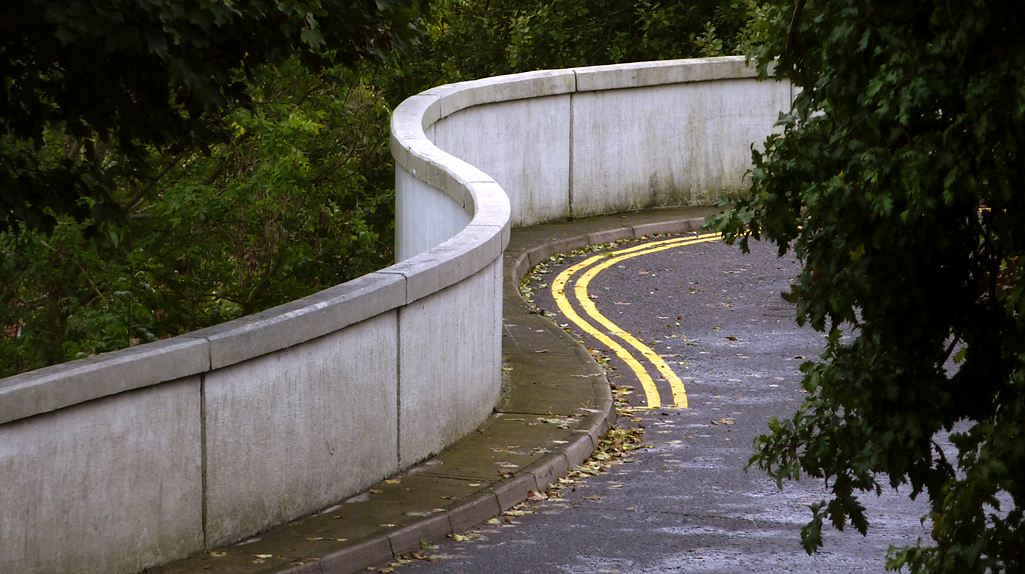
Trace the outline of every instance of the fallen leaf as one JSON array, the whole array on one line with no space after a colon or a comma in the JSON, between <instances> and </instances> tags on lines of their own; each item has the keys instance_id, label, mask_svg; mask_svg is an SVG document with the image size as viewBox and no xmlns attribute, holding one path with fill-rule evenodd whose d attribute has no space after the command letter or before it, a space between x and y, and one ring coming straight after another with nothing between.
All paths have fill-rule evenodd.
<instances>
[{"instance_id":1,"label":"fallen leaf","mask_svg":"<svg viewBox=\"0 0 1025 574\"><path fill-rule=\"evenodd\" d=\"M548 499L548 496L544 492L534 491L532 490L528 492L527 499L533 501L543 501Z\"/></svg>"},{"instance_id":2,"label":"fallen leaf","mask_svg":"<svg viewBox=\"0 0 1025 574\"><path fill-rule=\"evenodd\" d=\"M395 479L390 479L383 481L388 484L400 484L401 482L401 480Z\"/></svg>"},{"instance_id":3,"label":"fallen leaf","mask_svg":"<svg viewBox=\"0 0 1025 574\"><path fill-rule=\"evenodd\" d=\"M727 417L728 418L723 418L717 421L710 421L715 425L735 425L735 419Z\"/></svg>"},{"instance_id":4,"label":"fallen leaf","mask_svg":"<svg viewBox=\"0 0 1025 574\"><path fill-rule=\"evenodd\" d=\"M518 448L516 444L505 448L499 447L492 447L491 451L498 453L504 453L516 455L523 455L528 454L524 451L512 450Z\"/></svg>"}]
</instances>

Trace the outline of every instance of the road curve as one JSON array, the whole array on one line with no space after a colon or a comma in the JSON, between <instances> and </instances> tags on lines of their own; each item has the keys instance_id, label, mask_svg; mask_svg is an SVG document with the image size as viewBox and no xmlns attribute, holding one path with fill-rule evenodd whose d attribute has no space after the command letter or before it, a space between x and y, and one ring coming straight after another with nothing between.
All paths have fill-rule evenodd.
<instances>
[{"instance_id":1,"label":"road curve","mask_svg":"<svg viewBox=\"0 0 1025 574\"><path fill-rule=\"evenodd\" d=\"M782 491L758 470L744 471L755 435L765 432L768 416L791 414L803 399L798 366L821 351L822 334L795 326L792 308L778 297L798 270L795 260L777 258L772 247L754 244L751 256L720 242L696 242L694 236L680 236L668 244L664 238L613 248L619 254L591 253L567 258L544 274L536 301L589 346L608 357L613 385L636 407L651 407L652 392L638 375L638 365L652 381L656 398L675 397L656 408L638 408L619 421L645 427L650 448L608 473L577 483L550 500L531 502L498 522L424 552L438 561L418 560L380 567L386 571L428 573L632 573L692 572L729 574L770 572L829 573L882 573L889 544L909 544L929 533L918 521L925 507L891 492L863 498L874 526L867 539L852 531L826 531L824 552L809 557L799 545L799 529L810 517L809 505L825 497L821 483L812 479L786 485ZM681 403L672 383L646 355L655 354L686 387L687 408L667 408L672 402ZM607 323L600 322L578 303L591 304ZM589 276L582 290L579 285L588 269L612 261ZM572 325L573 313L592 326L586 330ZM649 352L642 353L623 336L642 342ZM576 305L559 304L559 298L576 298ZM633 358L626 361L618 350L626 349Z\"/></svg>"}]
</instances>

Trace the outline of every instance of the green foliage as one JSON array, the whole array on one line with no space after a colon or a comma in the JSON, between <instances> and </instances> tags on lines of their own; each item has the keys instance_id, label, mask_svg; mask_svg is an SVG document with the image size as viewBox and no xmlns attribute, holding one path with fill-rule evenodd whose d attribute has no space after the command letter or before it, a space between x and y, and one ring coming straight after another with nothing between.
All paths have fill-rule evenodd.
<instances>
[{"instance_id":1,"label":"green foliage","mask_svg":"<svg viewBox=\"0 0 1025 574\"><path fill-rule=\"evenodd\" d=\"M193 147L204 149L229 137L221 118L236 108L251 104L245 81L261 64L281 64L295 54L307 68L317 71L337 60L352 66L363 57L412 39L411 20L417 16L423 0L317 0L284 2L276 0L27 0L6 5L0 30L0 231L22 226L49 232L63 213L82 221L115 221L124 216L123 208L111 194L120 181L152 182L151 156L154 151L178 154ZM48 132L59 131L68 141L62 153L45 153ZM110 166L111 154L119 159Z\"/></svg>"},{"instance_id":2,"label":"green foliage","mask_svg":"<svg viewBox=\"0 0 1025 574\"><path fill-rule=\"evenodd\" d=\"M392 261L393 206L392 169L386 144L389 109L364 75L335 66L323 75L310 74L295 57L283 66L257 68L247 94L253 103L224 117L232 137L207 149L164 155L152 168L160 177L144 185L125 179L110 195L127 210L127 224L101 224L101 242L86 236L91 222L61 216L50 234L30 229L0 233L0 325L8 326L0 351L0 367L3 375L183 333L284 303L383 267Z\"/></svg>"},{"instance_id":3,"label":"green foliage","mask_svg":"<svg viewBox=\"0 0 1025 574\"><path fill-rule=\"evenodd\" d=\"M440 0L422 24L426 35L413 51L396 55L391 77L386 84L389 101L396 102L435 85L525 71L653 60L743 53L747 46L749 21L759 12L756 0L702 1L683 3L649 0L638 2L619 0L490 0L486 3L463 0Z\"/></svg>"},{"instance_id":4,"label":"green foliage","mask_svg":"<svg viewBox=\"0 0 1025 574\"><path fill-rule=\"evenodd\" d=\"M787 298L797 304L798 319L830 334L822 361L803 364L804 384L811 396L791 419L771 422L769 434L758 438L752 462L780 481L805 475L825 479L833 497L814 509L813 520L802 533L807 550L819 548L822 521L864 532L869 527L856 494L904 484L929 498L934 544L891 550L889 568L932 573L1017 572L1025 571L1025 532L1021 508L1025 498L1025 268L1022 264L1025 239L1020 224L1025 216L1025 66L1024 13L1015 3L991 1L955 2L774 0L756 26L762 39L753 52L763 73L776 57L775 77L787 77L802 89L791 112L781 119L783 135L770 137L762 154L755 150L750 197L735 204L713 223L745 249L749 237L772 239L782 252L792 249L805 265ZM955 449L942 450L937 439L950 431Z\"/></svg>"}]
</instances>

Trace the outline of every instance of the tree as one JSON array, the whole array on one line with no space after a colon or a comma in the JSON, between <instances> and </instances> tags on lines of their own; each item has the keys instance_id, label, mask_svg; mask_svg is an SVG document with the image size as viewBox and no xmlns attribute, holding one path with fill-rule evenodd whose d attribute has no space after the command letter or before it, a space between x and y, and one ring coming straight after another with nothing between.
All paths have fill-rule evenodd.
<instances>
[{"instance_id":1,"label":"tree","mask_svg":"<svg viewBox=\"0 0 1025 574\"><path fill-rule=\"evenodd\" d=\"M754 0L697 0L684 3L661 0L492 0L485 2L466 0L439 0L425 20L423 41L409 53L397 53L392 77L386 87L390 101L396 102L435 85L526 71L664 59L743 53L748 24L761 2Z\"/></svg>"},{"instance_id":2,"label":"tree","mask_svg":"<svg viewBox=\"0 0 1025 574\"><path fill-rule=\"evenodd\" d=\"M913 0L774 0L760 26L761 44L752 52L764 77L775 58L774 77L788 78L801 89L791 112L781 118L783 134L769 137L763 153L754 152L750 194L712 222L744 250L750 238L765 238L800 257L804 267L786 298L797 305L797 319L829 334L822 361L802 364L808 399L791 419L770 421L770 433L757 438L752 462L780 482L805 474L826 480L832 498L812 507L814 517L801 533L808 552L820 547L823 520L865 532L869 526L856 495L909 483L912 496L928 496L933 542L891 551L887 567L920 573L1025 572L1025 297L1025 229L1025 36L1025 11L1018 3L992 0L922 2ZM947 432L953 448L940 447Z\"/></svg>"},{"instance_id":3,"label":"tree","mask_svg":"<svg viewBox=\"0 0 1025 574\"><path fill-rule=\"evenodd\" d=\"M0 22L0 120L0 231L25 227L51 231L62 213L100 223L122 217L124 205L110 194L115 185L133 182L140 197L153 189L146 185L168 165L153 165L151 152L185 153L227 140L228 131L220 120L231 110L250 103L245 81L262 63L280 64L296 53L307 68L318 71L335 59L352 65L360 58L413 39L412 23L426 3L422 0L30 0L9 3Z\"/></svg>"}]
</instances>

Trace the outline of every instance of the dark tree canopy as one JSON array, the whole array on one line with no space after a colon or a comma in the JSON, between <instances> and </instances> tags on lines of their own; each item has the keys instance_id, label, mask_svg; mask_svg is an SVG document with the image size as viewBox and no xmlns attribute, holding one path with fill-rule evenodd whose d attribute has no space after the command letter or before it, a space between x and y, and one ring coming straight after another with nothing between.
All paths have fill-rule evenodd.
<instances>
[{"instance_id":1,"label":"dark tree canopy","mask_svg":"<svg viewBox=\"0 0 1025 574\"><path fill-rule=\"evenodd\" d=\"M437 0L423 23L424 37L416 49L401 55L385 88L392 102L396 102L435 85L534 70L693 57L709 57L745 53L749 23L757 15L759 2L755 0L654 0L639 2L628 0Z\"/></svg>"},{"instance_id":2,"label":"dark tree canopy","mask_svg":"<svg viewBox=\"0 0 1025 574\"><path fill-rule=\"evenodd\" d=\"M32 228L51 229L58 214L71 214L79 219L116 217L122 206L109 195L113 179L145 182L153 175L146 160L151 151L174 151L197 145L201 148L224 138L220 120L228 110L248 102L243 81L262 63L280 64L297 52L306 66L315 70L334 58L348 63L413 39L412 22L425 2L421 0L28 0L8 3L0 20L0 120L0 232L21 222Z\"/></svg>"},{"instance_id":3,"label":"dark tree canopy","mask_svg":"<svg viewBox=\"0 0 1025 574\"><path fill-rule=\"evenodd\" d=\"M1025 4L1007 1L831 0L774 0L762 25L763 43L754 53L763 72L775 57L774 75L804 89L782 122L783 134L769 138L764 153L755 153L750 197L731 207L715 224L744 248L749 237L766 238L797 254L805 266L787 297L797 305L798 320L830 333L822 361L803 364L804 384L811 396L791 419L771 422L769 434L758 439L753 463L780 481L804 475L826 479L833 498L814 508L814 518L801 533L809 553L820 546L822 520L864 531L868 526L856 494L902 484L929 498L933 540L891 552L890 568L949 573L1025 571L1025 297ZM954 446L941 449L946 432Z\"/></svg>"}]
</instances>

